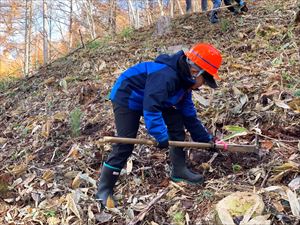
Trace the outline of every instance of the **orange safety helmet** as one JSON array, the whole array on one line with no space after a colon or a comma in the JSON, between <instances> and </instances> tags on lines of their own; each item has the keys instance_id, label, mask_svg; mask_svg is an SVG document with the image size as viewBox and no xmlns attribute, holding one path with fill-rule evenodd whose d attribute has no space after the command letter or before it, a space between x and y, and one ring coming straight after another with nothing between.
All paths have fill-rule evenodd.
<instances>
[{"instance_id":1,"label":"orange safety helmet","mask_svg":"<svg viewBox=\"0 0 300 225\"><path fill-rule=\"evenodd\" d=\"M220 66L222 61L222 57L220 53L216 48L209 44L203 43L199 43L193 47L187 52L185 52L185 54L190 61L191 61L214 77L215 79L220 80L222 79L218 76L218 70Z\"/></svg>"}]
</instances>

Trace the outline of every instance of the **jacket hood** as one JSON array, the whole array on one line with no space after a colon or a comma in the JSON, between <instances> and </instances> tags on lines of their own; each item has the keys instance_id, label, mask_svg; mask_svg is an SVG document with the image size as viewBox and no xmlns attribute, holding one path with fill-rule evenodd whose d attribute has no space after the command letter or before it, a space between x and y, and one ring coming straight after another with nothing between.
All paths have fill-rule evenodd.
<instances>
[{"instance_id":1,"label":"jacket hood","mask_svg":"<svg viewBox=\"0 0 300 225\"><path fill-rule=\"evenodd\" d=\"M165 64L167 65L176 71L177 71L178 67L177 69L177 62L182 55L184 55L184 52L182 51L180 51L176 53L171 55L166 54L162 54L158 56L155 60L155 62Z\"/></svg>"},{"instance_id":2,"label":"jacket hood","mask_svg":"<svg viewBox=\"0 0 300 225\"><path fill-rule=\"evenodd\" d=\"M183 82L182 85L184 89L188 89L193 85L195 84L195 80L192 77L190 73L190 70L186 61L186 57L183 51L182 50L172 55L164 54L159 55L155 60L155 62L165 64L167 65L176 71L181 81Z\"/></svg>"}]
</instances>

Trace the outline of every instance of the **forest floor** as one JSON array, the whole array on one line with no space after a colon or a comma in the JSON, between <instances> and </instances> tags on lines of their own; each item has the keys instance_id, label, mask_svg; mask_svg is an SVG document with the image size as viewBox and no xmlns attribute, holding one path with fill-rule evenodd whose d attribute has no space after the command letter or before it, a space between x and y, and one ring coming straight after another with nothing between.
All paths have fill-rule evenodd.
<instances>
[{"instance_id":1,"label":"forest floor","mask_svg":"<svg viewBox=\"0 0 300 225\"><path fill-rule=\"evenodd\" d=\"M214 205L224 197L238 191L256 192L261 195L265 204L265 212L272 224L300 224L296 206L299 202L300 188L289 184L300 175L300 60L299 50L300 24L293 24L296 2L291 0L249 1L249 13L235 16L224 10L220 13L220 23L215 25L210 24L205 14L194 14L174 19L162 32L154 26L133 31L129 30L115 38L96 41L40 69L38 73L12 84L7 88L0 90L0 224L129 224L159 193L166 192L144 215L141 224L213 224ZM213 91L205 87L195 93L194 98L200 119L211 130L222 136L230 134L226 126L238 126L246 131L243 135L235 136L227 141L237 144L253 144L257 135L261 144L260 157L252 154L242 154L221 152L216 155L210 151L188 149L189 165L193 170L205 175L206 181L202 187L170 182L168 152L151 147L137 145L115 188L119 206L116 210L102 210L95 200L96 184L101 166L111 149L110 144L104 144L99 140L104 136L113 136L115 131L111 104L106 98L117 76L128 67L138 62L153 59L160 53L171 53L181 48L187 49L197 42L207 42L216 46L222 52L223 62L220 72L222 79L217 90ZM149 138L142 120L138 138ZM296 196L296 203L291 201L291 196Z\"/></svg>"}]
</instances>

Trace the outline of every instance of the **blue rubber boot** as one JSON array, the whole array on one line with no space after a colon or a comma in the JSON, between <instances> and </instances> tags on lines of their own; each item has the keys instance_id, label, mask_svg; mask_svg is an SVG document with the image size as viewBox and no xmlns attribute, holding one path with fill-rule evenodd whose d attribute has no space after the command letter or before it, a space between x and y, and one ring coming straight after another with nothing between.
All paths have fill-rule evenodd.
<instances>
[{"instance_id":1,"label":"blue rubber boot","mask_svg":"<svg viewBox=\"0 0 300 225\"><path fill-rule=\"evenodd\" d=\"M186 165L186 160L185 153L182 148L171 148L170 151L170 160L172 164L171 179L175 182L181 182L181 181L193 184L202 184L204 181L204 177L201 175L193 172L188 169Z\"/></svg>"}]
</instances>

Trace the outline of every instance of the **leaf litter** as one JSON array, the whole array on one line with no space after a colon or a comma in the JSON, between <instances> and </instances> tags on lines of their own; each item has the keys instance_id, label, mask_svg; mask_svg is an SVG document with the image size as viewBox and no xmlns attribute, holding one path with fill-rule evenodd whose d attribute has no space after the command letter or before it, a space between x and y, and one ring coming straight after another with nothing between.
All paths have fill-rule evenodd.
<instances>
[{"instance_id":1,"label":"leaf litter","mask_svg":"<svg viewBox=\"0 0 300 225\"><path fill-rule=\"evenodd\" d=\"M271 220L273 224L297 224L299 220L299 203L300 119L299 108L300 74L299 45L300 27L292 23L295 7L294 1L249 1L250 13L235 17L226 11L221 11L221 24L211 25L204 14L192 14L172 20L168 34L157 34L155 26L140 29L126 40L117 37L107 45L94 49L81 49L40 69L38 73L15 84L4 92L0 92L0 216L1 224L127 224L142 221L146 224L214 224L214 207L223 198L237 192L251 192L260 194L265 204L264 214L260 217L246 218L249 224L255 224L259 221ZM144 146L137 146L115 188L119 207L113 211L103 210L94 199L95 189L100 167L110 150L110 145L101 143L101 137L114 135L113 115L110 103L107 98L114 81L127 67L144 60L151 60L161 53L166 52L170 53L182 48L187 49L195 43L201 41L211 43L222 51L224 61L220 73L223 79L218 90L202 89L196 94L195 101L200 117L205 125L220 137L237 144L254 144L256 134L260 137L262 156L261 160L251 154L234 154L189 150L189 164L195 171L205 174L206 182L200 187L183 184L175 184L169 181L169 161L166 152ZM72 111L80 109L79 135L72 135ZM143 123L137 137L148 138Z\"/></svg>"}]
</instances>

